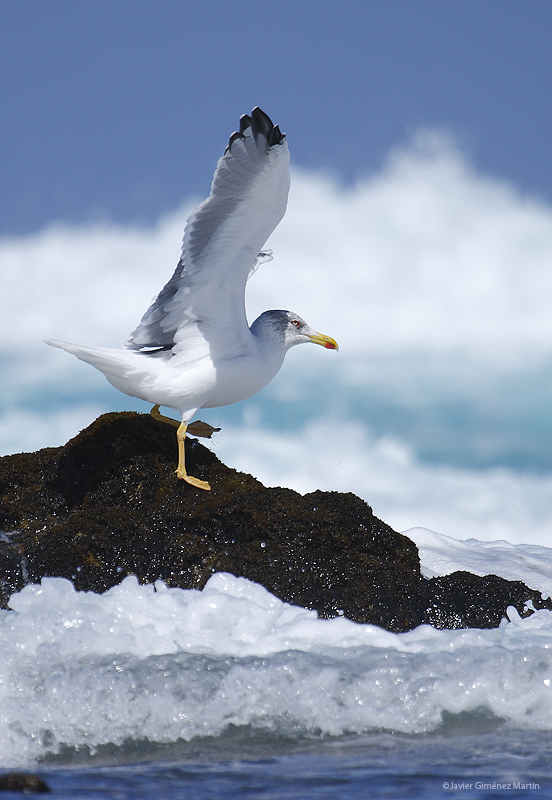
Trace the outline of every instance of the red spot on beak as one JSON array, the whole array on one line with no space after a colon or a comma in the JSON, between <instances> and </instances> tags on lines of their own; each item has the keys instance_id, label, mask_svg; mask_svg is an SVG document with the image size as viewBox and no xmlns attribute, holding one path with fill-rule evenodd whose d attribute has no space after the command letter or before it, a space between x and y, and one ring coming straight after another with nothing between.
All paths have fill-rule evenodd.
<instances>
[{"instance_id":1,"label":"red spot on beak","mask_svg":"<svg viewBox=\"0 0 552 800\"><path fill-rule=\"evenodd\" d=\"M324 346L327 349L336 349L334 344L330 342L326 342Z\"/></svg>"}]
</instances>

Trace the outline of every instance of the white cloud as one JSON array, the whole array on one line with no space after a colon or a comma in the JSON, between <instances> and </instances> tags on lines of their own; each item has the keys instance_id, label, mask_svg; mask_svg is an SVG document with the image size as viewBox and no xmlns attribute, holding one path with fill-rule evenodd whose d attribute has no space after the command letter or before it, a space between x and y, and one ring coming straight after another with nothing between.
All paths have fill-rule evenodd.
<instances>
[{"instance_id":1,"label":"white cloud","mask_svg":"<svg viewBox=\"0 0 552 800\"><path fill-rule=\"evenodd\" d=\"M268 307L290 307L320 327L330 328L351 355L406 349L475 351L506 348L552 350L552 323L548 308L552 287L552 208L520 194L503 182L476 174L458 151L445 138L430 132L420 135L414 147L394 152L382 172L351 187L340 186L327 176L294 171L287 215L271 239L276 260L260 269L250 283L247 299L251 317ZM147 230L106 224L77 227L56 226L32 236L0 240L0 279L7 302L2 317L2 348L30 346L48 335L85 342L118 345L136 324L152 297L170 276L178 258L184 221L191 206L186 205Z\"/></svg>"},{"instance_id":2,"label":"white cloud","mask_svg":"<svg viewBox=\"0 0 552 800\"><path fill-rule=\"evenodd\" d=\"M140 319L150 300L170 276L178 260L180 239L187 210L183 209L164 218L153 229L142 229L104 224L75 227L57 225L30 236L0 240L0 279L4 296L9 299L0 323L2 334L1 348L6 350L34 348L47 336L76 338L86 342L91 336L93 343L118 346Z\"/></svg>"},{"instance_id":3,"label":"white cloud","mask_svg":"<svg viewBox=\"0 0 552 800\"><path fill-rule=\"evenodd\" d=\"M301 174L294 176L288 216L272 238L278 261L262 286L251 288L261 307L275 294L319 317L333 330L348 352L362 353L409 349L469 351L536 348L550 352L552 348L552 325L548 301L552 291L552 208L520 195L500 181L476 175L457 151L441 140L425 136L414 149L395 153L382 173L351 188L340 187L327 178Z\"/></svg>"},{"instance_id":4,"label":"white cloud","mask_svg":"<svg viewBox=\"0 0 552 800\"><path fill-rule=\"evenodd\" d=\"M42 413L24 408L11 407L0 416L0 453L33 452L40 448L58 446L63 444L87 426L105 410L99 405L84 404L60 409L51 409Z\"/></svg>"}]
</instances>

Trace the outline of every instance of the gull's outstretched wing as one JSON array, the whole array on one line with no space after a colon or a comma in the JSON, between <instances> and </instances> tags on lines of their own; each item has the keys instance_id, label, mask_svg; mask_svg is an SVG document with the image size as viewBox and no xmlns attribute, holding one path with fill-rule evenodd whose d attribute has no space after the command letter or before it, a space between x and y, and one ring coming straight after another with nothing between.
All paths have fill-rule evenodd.
<instances>
[{"instance_id":1,"label":"gull's outstretched wing","mask_svg":"<svg viewBox=\"0 0 552 800\"><path fill-rule=\"evenodd\" d=\"M244 298L246 281L258 263L271 257L261 249L285 213L289 187L289 155L284 135L258 107L250 115L241 116L240 131L232 135L225 153L218 163L212 183L210 196L188 217L183 242L181 259L173 275L146 312L139 325L124 346L137 350L153 348L169 349L187 362L210 355L214 359L239 357L251 351L251 336L246 319Z\"/></svg>"}]
</instances>

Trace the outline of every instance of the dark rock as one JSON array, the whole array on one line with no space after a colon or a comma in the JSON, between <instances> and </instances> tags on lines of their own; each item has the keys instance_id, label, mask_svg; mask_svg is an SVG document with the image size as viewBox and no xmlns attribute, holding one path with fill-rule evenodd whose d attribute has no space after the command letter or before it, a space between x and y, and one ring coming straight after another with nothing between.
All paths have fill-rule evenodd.
<instances>
[{"instance_id":1,"label":"dark rock","mask_svg":"<svg viewBox=\"0 0 552 800\"><path fill-rule=\"evenodd\" d=\"M21 552L19 548L11 543L9 534L5 532L0 532L0 607L6 608L10 595L19 590L25 585L26 581L22 562Z\"/></svg>"},{"instance_id":2,"label":"dark rock","mask_svg":"<svg viewBox=\"0 0 552 800\"><path fill-rule=\"evenodd\" d=\"M533 600L534 593L522 581L508 581L494 575L480 577L464 571L458 571L446 576L434 578L429 581L431 598L427 611L427 622L439 628L490 628L497 627L505 616L504 611L508 606L514 606L518 611L525 608L526 604ZM539 602L535 607L542 607L543 603L538 594ZM523 611L520 616L527 616L527 611Z\"/></svg>"},{"instance_id":3,"label":"dark rock","mask_svg":"<svg viewBox=\"0 0 552 800\"><path fill-rule=\"evenodd\" d=\"M317 610L325 618L342 614L356 621L374 623L393 631L405 631L425 621L439 627L495 627L511 604L524 616L527 601L542 607L541 595L520 584L492 576L481 578L464 573L428 581L421 576L416 545L375 517L367 503L351 494L318 491L302 496L288 489L266 488L252 477L224 466L213 453L192 439L186 442L189 473L210 481L212 492L200 491L175 478L176 446L175 429L144 414L106 414L63 447L0 458L0 528L12 532L0 553L0 568L4 565L4 598L27 582L38 582L44 575L70 578L79 590L105 591L131 573L145 583L161 578L167 585L201 589L213 572L225 571L254 580L285 601Z\"/></svg>"},{"instance_id":4,"label":"dark rock","mask_svg":"<svg viewBox=\"0 0 552 800\"><path fill-rule=\"evenodd\" d=\"M0 791L21 792L26 794L33 793L50 793L50 789L46 783L39 777L35 775L16 773L0 774Z\"/></svg>"}]
</instances>

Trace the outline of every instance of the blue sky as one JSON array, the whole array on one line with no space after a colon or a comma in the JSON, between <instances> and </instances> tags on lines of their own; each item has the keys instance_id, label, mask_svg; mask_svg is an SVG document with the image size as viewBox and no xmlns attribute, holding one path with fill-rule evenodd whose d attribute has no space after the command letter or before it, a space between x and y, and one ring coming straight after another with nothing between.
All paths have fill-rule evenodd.
<instances>
[{"instance_id":1,"label":"blue sky","mask_svg":"<svg viewBox=\"0 0 552 800\"><path fill-rule=\"evenodd\" d=\"M175 0L0 0L0 164L1 176L0 235L33 232L53 221L113 220L151 222L189 196L206 194L214 165L239 116L258 103L287 131L295 165L330 171L347 181L377 170L392 146L406 143L420 127L439 127L453 134L480 171L505 178L524 192L551 200L552 80L552 4L547 0L379 0L253 2L249 0L188 2Z\"/></svg>"}]
</instances>

